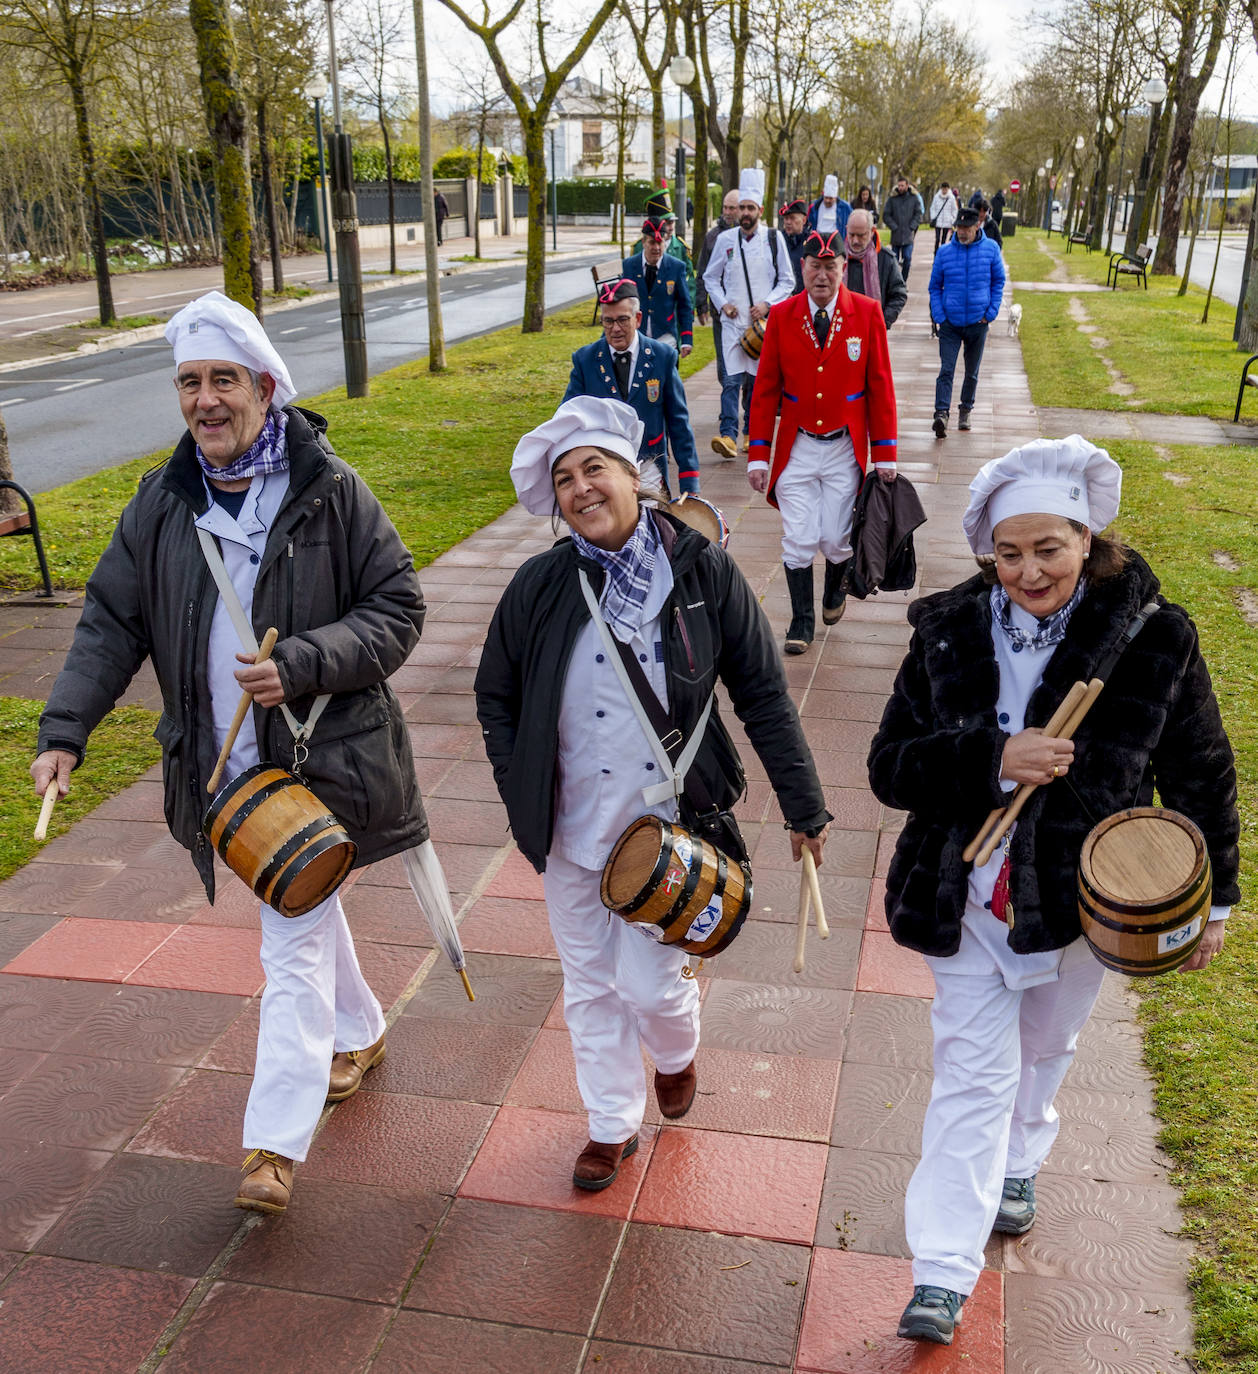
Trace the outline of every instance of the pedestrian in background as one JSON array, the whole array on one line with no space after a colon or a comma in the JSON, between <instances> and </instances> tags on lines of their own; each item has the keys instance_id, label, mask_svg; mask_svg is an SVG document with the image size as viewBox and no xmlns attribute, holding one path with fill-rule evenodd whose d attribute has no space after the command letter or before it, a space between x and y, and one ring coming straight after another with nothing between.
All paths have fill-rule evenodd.
<instances>
[{"instance_id":1,"label":"pedestrian in background","mask_svg":"<svg viewBox=\"0 0 1258 1374\"><path fill-rule=\"evenodd\" d=\"M943 182L932 199L928 221L935 231L934 252L937 254L941 246L947 242L952 229L957 220L958 202L947 182Z\"/></svg>"},{"instance_id":2,"label":"pedestrian in background","mask_svg":"<svg viewBox=\"0 0 1258 1374\"><path fill-rule=\"evenodd\" d=\"M895 255L904 281L908 280L913 252L915 236L923 216L921 200L904 174L900 173L897 179L894 192L885 203L883 210L883 222L891 232L891 248Z\"/></svg>"},{"instance_id":3,"label":"pedestrian in background","mask_svg":"<svg viewBox=\"0 0 1258 1374\"><path fill-rule=\"evenodd\" d=\"M450 214L449 204L447 199L441 191L437 190L434 194L434 205L437 239L438 246L443 243L443 227Z\"/></svg>"}]
</instances>

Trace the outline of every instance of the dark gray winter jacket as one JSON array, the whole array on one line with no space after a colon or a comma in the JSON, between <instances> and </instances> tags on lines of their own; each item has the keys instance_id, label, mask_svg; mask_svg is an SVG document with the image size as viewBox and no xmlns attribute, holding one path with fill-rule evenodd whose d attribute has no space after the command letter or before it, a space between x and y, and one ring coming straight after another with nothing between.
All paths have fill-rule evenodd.
<instances>
[{"instance_id":1,"label":"dark gray winter jacket","mask_svg":"<svg viewBox=\"0 0 1258 1374\"><path fill-rule=\"evenodd\" d=\"M336 457L324 436L326 421L312 412L286 407L290 485L261 556L251 616L258 640L272 624L280 633L273 654L288 705L304 721L317 694L333 694L313 734L302 775L358 844L357 864L370 863L422 842L428 833L402 710L386 680L404 661L422 631L425 607L409 553L382 507L354 469ZM119 519L112 539L92 575L72 646L41 718L38 749L62 748L83 757L90 733L123 693L146 657L151 657L164 700L155 735L162 747L166 818L174 837L188 849L213 901L213 854L200 829L215 758L207 667L208 635L218 595L198 543L194 522L209 504L191 438L186 432L168 462L146 475ZM262 759L291 768L293 741L280 711L252 708Z\"/></svg>"}]
</instances>

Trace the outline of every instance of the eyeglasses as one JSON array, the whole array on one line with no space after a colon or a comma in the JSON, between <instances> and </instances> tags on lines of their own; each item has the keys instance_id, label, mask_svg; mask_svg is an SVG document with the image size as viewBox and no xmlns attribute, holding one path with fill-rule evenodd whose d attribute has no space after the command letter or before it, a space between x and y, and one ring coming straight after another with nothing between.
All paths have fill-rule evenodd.
<instances>
[{"instance_id":1,"label":"eyeglasses","mask_svg":"<svg viewBox=\"0 0 1258 1374\"><path fill-rule=\"evenodd\" d=\"M627 329L634 323L634 316L630 315L610 317L603 317L602 322L602 327L607 331L618 329Z\"/></svg>"}]
</instances>

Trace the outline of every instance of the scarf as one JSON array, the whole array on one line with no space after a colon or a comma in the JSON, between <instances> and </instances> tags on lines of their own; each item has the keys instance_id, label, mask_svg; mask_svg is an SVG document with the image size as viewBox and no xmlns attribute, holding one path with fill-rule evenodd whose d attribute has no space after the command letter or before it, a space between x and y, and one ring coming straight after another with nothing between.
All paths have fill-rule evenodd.
<instances>
[{"instance_id":1,"label":"scarf","mask_svg":"<svg viewBox=\"0 0 1258 1374\"><path fill-rule=\"evenodd\" d=\"M848 264L856 260L861 263L863 274L863 294L881 303L881 291L877 260L878 248L875 236L872 232L864 253L858 254L854 252L849 241L845 244ZM846 280L846 270L844 274Z\"/></svg>"},{"instance_id":2,"label":"scarf","mask_svg":"<svg viewBox=\"0 0 1258 1374\"><path fill-rule=\"evenodd\" d=\"M1071 597L1062 607L1040 621L1034 633L1029 633L1011 623L1010 614L1011 600L1005 588L998 583L991 588L990 601L993 618L1011 641L1014 653L1026 648L1038 649L1057 645L1064 639L1069 620L1087 590L1087 577L1081 576Z\"/></svg>"},{"instance_id":3,"label":"scarf","mask_svg":"<svg viewBox=\"0 0 1258 1374\"><path fill-rule=\"evenodd\" d=\"M620 550L610 551L594 546L573 530L572 539L579 553L595 562L605 570L606 576L601 605L612 633L622 643L627 643L642 626L645 601L653 580L655 561L661 546L658 532L648 511L644 508L630 538Z\"/></svg>"},{"instance_id":4,"label":"scarf","mask_svg":"<svg viewBox=\"0 0 1258 1374\"><path fill-rule=\"evenodd\" d=\"M232 482L285 470L289 465L286 447L287 414L271 407L268 411L261 432L249 449L225 468L216 467L207 462L198 445L195 456L205 477L221 482Z\"/></svg>"}]
</instances>

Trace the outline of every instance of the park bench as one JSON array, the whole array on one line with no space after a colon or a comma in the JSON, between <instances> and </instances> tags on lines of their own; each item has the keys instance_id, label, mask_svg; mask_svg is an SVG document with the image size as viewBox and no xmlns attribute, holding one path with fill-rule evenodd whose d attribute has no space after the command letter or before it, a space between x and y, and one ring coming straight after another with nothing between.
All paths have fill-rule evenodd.
<instances>
[{"instance_id":1,"label":"park bench","mask_svg":"<svg viewBox=\"0 0 1258 1374\"><path fill-rule=\"evenodd\" d=\"M7 489L16 492L25 504L27 510L9 514L0 514L0 538L27 535L33 538L44 588L36 595L45 598L52 598L52 590L49 572L40 534L33 499L16 481L0 480L0 490Z\"/></svg>"},{"instance_id":2,"label":"park bench","mask_svg":"<svg viewBox=\"0 0 1258 1374\"><path fill-rule=\"evenodd\" d=\"M1234 418L1234 423L1239 422L1242 402L1246 386L1258 388L1258 372L1250 372L1254 365L1258 360L1258 353L1249 357L1243 368L1238 389Z\"/></svg>"},{"instance_id":3,"label":"park bench","mask_svg":"<svg viewBox=\"0 0 1258 1374\"><path fill-rule=\"evenodd\" d=\"M1084 230L1077 230L1068 236L1066 250L1068 254L1072 251L1072 244L1083 244L1090 254L1092 250L1091 240L1093 231L1093 224L1088 224Z\"/></svg>"},{"instance_id":4,"label":"park bench","mask_svg":"<svg viewBox=\"0 0 1258 1374\"><path fill-rule=\"evenodd\" d=\"M1148 290L1147 273L1148 265L1154 249L1147 243L1138 247L1134 256L1119 252L1112 254L1108 263L1106 284L1111 289L1115 289L1120 275L1133 275L1139 283L1143 283L1144 289Z\"/></svg>"},{"instance_id":5,"label":"park bench","mask_svg":"<svg viewBox=\"0 0 1258 1374\"><path fill-rule=\"evenodd\" d=\"M591 269L594 283L595 302L592 323L597 324L599 320L599 294L603 286L623 278L623 262L620 258L594 264Z\"/></svg>"}]
</instances>

